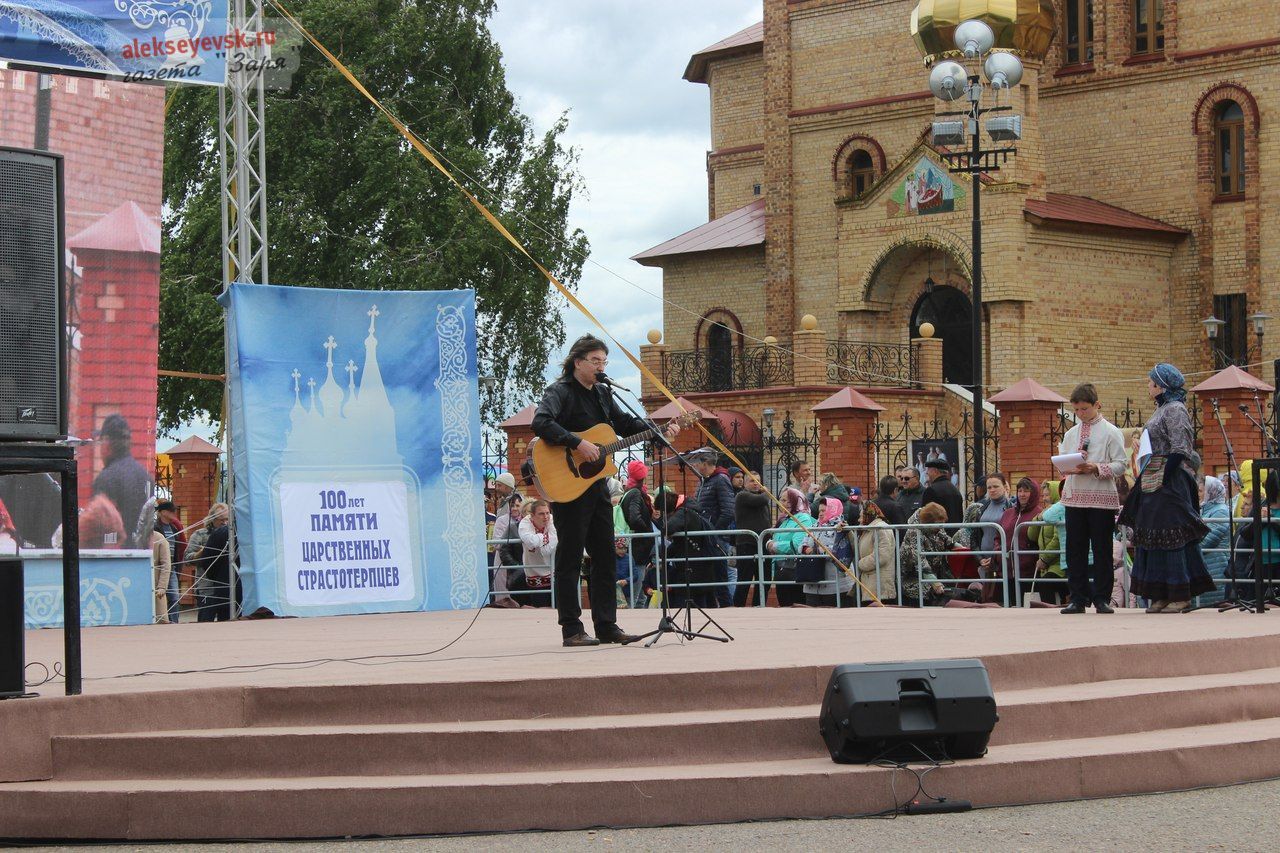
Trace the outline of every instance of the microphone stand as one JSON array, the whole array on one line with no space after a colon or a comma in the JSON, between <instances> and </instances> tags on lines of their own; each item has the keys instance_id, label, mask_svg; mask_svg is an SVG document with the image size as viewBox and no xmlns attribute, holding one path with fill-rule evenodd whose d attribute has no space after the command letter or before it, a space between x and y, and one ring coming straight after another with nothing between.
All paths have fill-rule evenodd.
<instances>
[{"instance_id":1,"label":"microphone stand","mask_svg":"<svg viewBox=\"0 0 1280 853\"><path fill-rule=\"evenodd\" d=\"M1227 499L1229 536L1228 545L1228 571L1231 582L1230 593L1217 606L1219 612L1238 610L1246 612L1252 609L1252 603L1241 598L1237 572L1235 512L1233 505L1233 473L1239 475L1233 447L1220 414L1218 398L1212 398L1210 402L1224 442L1228 461L1228 475L1225 482Z\"/></svg>"},{"instance_id":2,"label":"microphone stand","mask_svg":"<svg viewBox=\"0 0 1280 853\"><path fill-rule=\"evenodd\" d=\"M1260 450L1263 457L1267 456L1267 447L1271 437L1265 426L1258 420L1254 418L1245 404L1242 404L1237 407L1254 428L1258 430L1261 436Z\"/></svg>"},{"instance_id":3,"label":"microphone stand","mask_svg":"<svg viewBox=\"0 0 1280 853\"><path fill-rule=\"evenodd\" d=\"M645 646L651 647L667 634L677 635L681 640L708 639L726 643L734 639L702 607L692 604L691 585L687 546L684 559L685 583L685 601L673 615L669 607L670 587L667 571L668 514L664 504L661 515L661 540L656 544L655 551L658 585L662 596L660 620L657 629L640 635L633 642L649 639ZM678 460L697 475L697 471L683 454L673 446L663 430L654 426L655 440L669 450L673 458ZM658 467L658 495L665 505L665 464ZM623 398L613 395L633 416L652 424ZM696 609L707 621L696 631L692 629L692 609ZM708 626L714 626L723 636L704 633ZM679 625L679 614L684 613L684 626ZM685 533L686 543L692 539Z\"/></svg>"},{"instance_id":4,"label":"microphone stand","mask_svg":"<svg viewBox=\"0 0 1280 853\"><path fill-rule=\"evenodd\" d=\"M1257 389L1253 389L1253 394L1258 413L1258 420L1257 425L1263 436L1263 456L1274 455L1277 448L1277 436L1274 435L1267 429L1265 411Z\"/></svg>"}]
</instances>

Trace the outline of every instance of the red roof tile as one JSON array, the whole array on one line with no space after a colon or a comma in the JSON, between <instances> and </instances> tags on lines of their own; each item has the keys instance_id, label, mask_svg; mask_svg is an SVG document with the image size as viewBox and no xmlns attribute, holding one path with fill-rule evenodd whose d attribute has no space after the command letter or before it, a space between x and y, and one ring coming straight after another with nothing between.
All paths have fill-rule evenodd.
<instances>
[{"instance_id":1,"label":"red roof tile","mask_svg":"<svg viewBox=\"0 0 1280 853\"><path fill-rule=\"evenodd\" d=\"M95 250L160 254L161 236L159 224L149 217L139 205L132 201L126 201L118 207L103 215L94 223L67 240L67 247L74 250L97 249Z\"/></svg>"},{"instance_id":2,"label":"red roof tile","mask_svg":"<svg viewBox=\"0 0 1280 853\"><path fill-rule=\"evenodd\" d=\"M1086 197L1059 193L1047 193L1044 200L1027 200L1024 212L1027 219L1037 225L1065 224L1128 231L1135 231L1175 238L1186 236L1189 232L1182 228Z\"/></svg>"},{"instance_id":3,"label":"red roof tile","mask_svg":"<svg viewBox=\"0 0 1280 853\"><path fill-rule=\"evenodd\" d=\"M686 413L697 412L702 419L711 423L719 419L716 413L698 405L682 396L676 396L676 402L669 402L649 415L649 419L654 421L675 419Z\"/></svg>"},{"instance_id":4,"label":"red roof tile","mask_svg":"<svg viewBox=\"0 0 1280 853\"><path fill-rule=\"evenodd\" d=\"M822 411L855 410L878 412L887 410L885 408L857 390L846 386L810 409L815 412Z\"/></svg>"},{"instance_id":5,"label":"red roof tile","mask_svg":"<svg viewBox=\"0 0 1280 853\"><path fill-rule=\"evenodd\" d=\"M1244 390L1255 390L1261 392L1270 393L1274 391L1273 386L1236 366L1232 365L1214 375L1191 390L1197 394L1215 391Z\"/></svg>"},{"instance_id":6,"label":"red roof tile","mask_svg":"<svg viewBox=\"0 0 1280 853\"><path fill-rule=\"evenodd\" d=\"M996 403L1009 402L1026 402L1037 401L1064 404L1068 402L1067 398L1029 378L1024 378L1000 392L992 395L988 398L988 402Z\"/></svg>"},{"instance_id":7,"label":"red roof tile","mask_svg":"<svg viewBox=\"0 0 1280 853\"><path fill-rule=\"evenodd\" d=\"M506 428L520 426L530 426L537 408L536 404L530 404L500 424L499 427L504 429Z\"/></svg>"},{"instance_id":8,"label":"red roof tile","mask_svg":"<svg viewBox=\"0 0 1280 853\"><path fill-rule=\"evenodd\" d=\"M697 83L706 83L706 72L709 61L729 54L749 51L763 45L764 28L763 22L759 22L699 51L692 56L684 74L684 79Z\"/></svg>"},{"instance_id":9,"label":"red roof tile","mask_svg":"<svg viewBox=\"0 0 1280 853\"><path fill-rule=\"evenodd\" d=\"M721 217L682 234L657 246L633 256L632 259L646 266L658 266L657 259L669 256L709 251L719 249L739 248L763 244L765 239L765 201L760 199Z\"/></svg>"},{"instance_id":10,"label":"red roof tile","mask_svg":"<svg viewBox=\"0 0 1280 853\"><path fill-rule=\"evenodd\" d=\"M164 455L205 454L216 455L222 452L219 447L198 436L193 435L166 451Z\"/></svg>"}]
</instances>

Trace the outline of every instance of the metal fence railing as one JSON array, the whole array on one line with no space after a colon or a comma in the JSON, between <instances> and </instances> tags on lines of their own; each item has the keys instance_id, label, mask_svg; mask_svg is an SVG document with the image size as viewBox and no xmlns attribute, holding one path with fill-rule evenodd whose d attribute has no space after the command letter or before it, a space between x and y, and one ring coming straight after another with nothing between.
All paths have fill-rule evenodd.
<instances>
[{"instance_id":1,"label":"metal fence railing","mask_svg":"<svg viewBox=\"0 0 1280 853\"><path fill-rule=\"evenodd\" d=\"M704 543L697 554L684 554L631 571L625 598L629 607L651 606L638 581L649 571L651 588L667 591L680 602L691 595L696 603L709 605L717 589L737 585L731 573L718 578L696 569L706 564L736 565L740 575L755 574L741 583L755 590L753 606L765 606L769 590L790 590L832 598L835 608L872 604L871 596L910 605L945 604L949 599L994 601L1005 606L1031 606L1036 594L1051 591L1064 603L1067 597L1064 526L1038 520L1017 524L1011 543L1005 530L995 522L824 527L811 527L808 533L797 527L773 527L757 533L749 530L700 530L677 536ZM1229 559L1235 550L1234 583L1252 583L1252 548L1238 543L1230 545L1230 527L1238 534L1252 518L1205 517L1212 531L1201 546L1217 590L1196 598L1195 604L1209 607L1231 593L1233 574ZM833 568L817 580L795 578L796 560L825 558L825 552L812 541L820 537L829 549L835 536L849 536L848 565L861 584ZM1123 602L1130 602L1130 544L1119 526L1116 532L1117 547L1107 556ZM666 554L681 543L660 542L660 532L616 534L626 541L628 559L634 567L636 540L653 540L655 554ZM984 531L993 534L991 548L931 547L927 531L942 531L952 543L958 538L981 544ZM957 557L975 560L991 557L991 568L974 576L955 576L948 564ZM1022 546L1030 531L1057 526L1059 550ZM863 534L890 531L891 547L863 554ZM1049 575L1022 567L1031 554L1049 564L1056 555L1062 573ZM494 591L492 582L490 596L507 594L517 599L528 591ZM489 572L520 570L522 565L494 565ZM510 543L506 540L489 540L490 549ZM903 566L904 549L911 554L912 565ZM742 571L753 563L755 572Z\"/></svg>"}]
</instances>

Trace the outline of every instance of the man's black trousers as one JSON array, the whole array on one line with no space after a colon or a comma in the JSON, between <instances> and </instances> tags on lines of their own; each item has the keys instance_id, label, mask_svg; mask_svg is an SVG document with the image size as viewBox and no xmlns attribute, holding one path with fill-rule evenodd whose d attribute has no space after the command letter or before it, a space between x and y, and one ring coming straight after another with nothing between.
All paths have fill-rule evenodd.
<instances>
[{"instance_id":1,"label":"man's black trousers","mask_svg":"<svg viewBox=\"0 0 1280 853\"><path fill-rule=\"evenodd\" d=\"M581 620L580 575L584 548L591 561L589 592L594 628L597 636L616 632L616 556L614 548L613 509L605 482L601 479L573 502L551 504L558 543L555 555L554 582L559 624L565 639L585 631Z\"/></svg>"},{"instance_id":2,"label":"man's black trousers","mask_svg":"<svg viewBox=\"0 0 1280 853\"><path fill-rule=\"evenodd\" d=\"M1072 603L1087 606L1099 601L1110 602L1114 582L1112 546L1116 515L1114 510L1067 506L1065 510L1067 575Z\"/></svg>"}]
</instances>

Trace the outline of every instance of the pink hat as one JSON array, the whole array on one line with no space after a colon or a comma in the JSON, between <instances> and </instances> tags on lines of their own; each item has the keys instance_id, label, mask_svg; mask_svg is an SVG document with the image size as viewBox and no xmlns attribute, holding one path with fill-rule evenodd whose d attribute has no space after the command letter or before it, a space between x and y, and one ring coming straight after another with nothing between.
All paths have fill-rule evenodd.
<instances>
[{"instance_id":1,"label":"pink hat","mask_svg":"<svg viewBox=\"0 0 1280 853\"><path fill-rule=\"evenodd\" d=\"M626 465L627 476L629 481L637 482L642 481L647 477L648 469L644 462L640 460L633 460Z\"/></svg>"}]
</instances>

